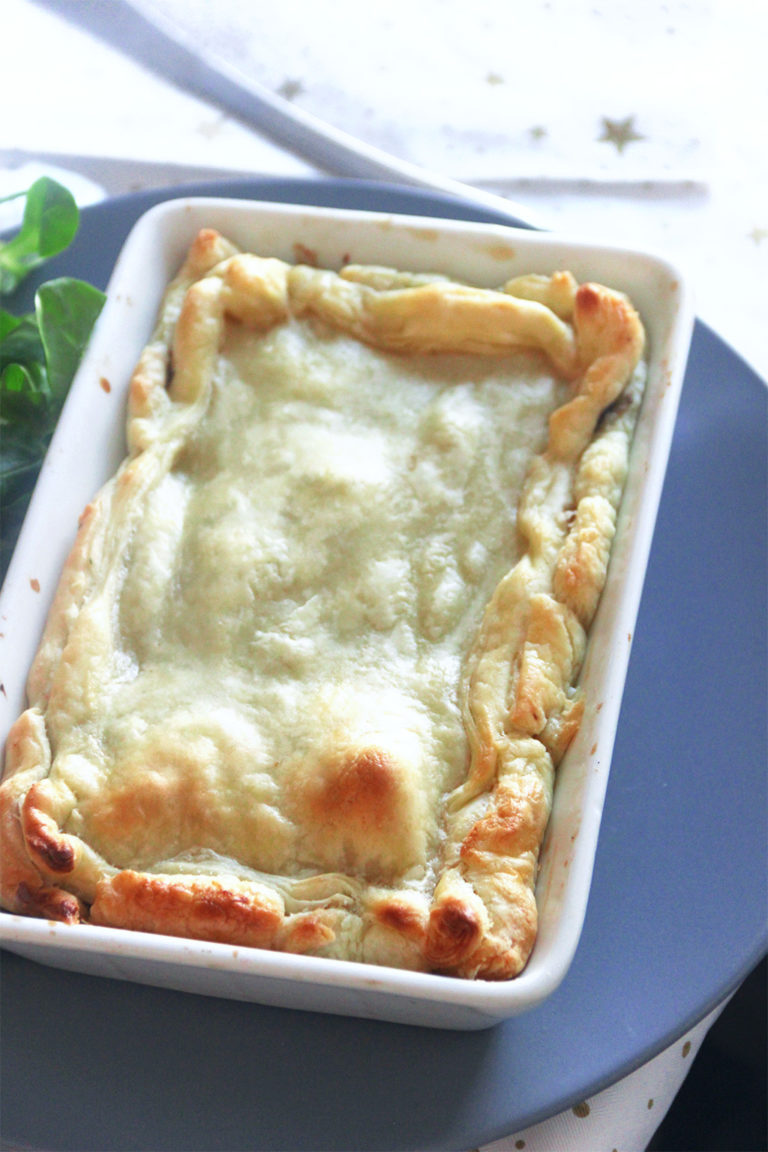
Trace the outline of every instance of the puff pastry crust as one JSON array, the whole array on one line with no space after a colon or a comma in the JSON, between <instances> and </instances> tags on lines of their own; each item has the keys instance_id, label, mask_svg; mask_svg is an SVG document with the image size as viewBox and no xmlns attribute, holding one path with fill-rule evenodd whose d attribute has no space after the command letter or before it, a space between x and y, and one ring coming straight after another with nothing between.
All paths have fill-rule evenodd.
<instances>
[{"instance_id":1,"label":"puff pastry crust","mask_svg":"<svg viewBox=\"0 0 768 1152\"><path fill-rule=\"evenodd\" d=\"M166 296L158 324L132 378L128 417L129 456L85 511L28 682L28 706L9 734L0 802L2 905L30 915L489 979L513 978L526 964L536 937L535 879L559 761L578 727L585 704L577 683L588 634L604 583L644 377L642 322L625 295L562 273L519 277L496 290L378 267L347 266L336 272L240 252L217 232L201 231Z\"/></svg>"}]
</instances>

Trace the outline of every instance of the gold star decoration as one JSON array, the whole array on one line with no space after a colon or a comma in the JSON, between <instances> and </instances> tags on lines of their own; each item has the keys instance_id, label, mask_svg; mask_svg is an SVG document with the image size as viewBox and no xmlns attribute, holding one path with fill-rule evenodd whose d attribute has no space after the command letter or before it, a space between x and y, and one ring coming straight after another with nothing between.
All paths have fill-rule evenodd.
<instances>
[{"instance_id":1,"label":"gold star decoration","mask_svg":"<svg viewBox=\"0 0 768 1152\"><path fill-rule=\"evenodd\" d=\"M305 90L301 80L286 78L276 90L278 95L289 101L293 100L298 96L302 94Z\"/></svg>"},{"instance_id":2,"label":"gold star decoration","mask_svg":"<svg viewBox=\"0 0 768 1152\"><path fill-rule=\"evenodd\" d=\"M763 241L768 240L768 229L759 227L755 227L749 234L750 239L757 245L761 244Z\"/></svg>"},{"instance_id":3,"label":"gold star decoration","mask_svg":"<svg viewBox=\"0 0 768 1152\"><path fill-rule=\"evenodd\" d=\"M623 120L613 120L607 117L602 117L603 133L598 137L599 141L613 144L620 154L628 144L646 139L643 135L636 131L634 122L636 118L632 115L627 117Z\"/></svg>"}]
</instances>

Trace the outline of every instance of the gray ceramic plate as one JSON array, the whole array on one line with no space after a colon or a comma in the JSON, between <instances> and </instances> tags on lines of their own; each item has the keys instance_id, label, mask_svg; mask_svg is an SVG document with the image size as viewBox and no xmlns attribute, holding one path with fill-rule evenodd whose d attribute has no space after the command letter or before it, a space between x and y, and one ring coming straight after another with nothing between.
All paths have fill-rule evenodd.
<instances>
[{"instance_id":1,"label":"gray ceramic plate","mask_svg":"<svg viewBox=\"0 0 768 1152\"><path fill-rule=\"evenodd\" d=\"M627 681L586 921L574 963L560 988L540 1007L484 1033L452 1033L248 1005L58 971L4 953L2 986L2 1131L4 1140L45 1149L466 1148L499 1137L567 1107L620 1077L664 1048L739 984L766 949L766 761L766 388L711 331L697 324ZM187 187L181 192L492 220L450 200L366 183L259 181ZM162 193L125 198L87 209L76 245L45 274L64 271L104 284L130 226Z\"/></svg>"}]
</instances>

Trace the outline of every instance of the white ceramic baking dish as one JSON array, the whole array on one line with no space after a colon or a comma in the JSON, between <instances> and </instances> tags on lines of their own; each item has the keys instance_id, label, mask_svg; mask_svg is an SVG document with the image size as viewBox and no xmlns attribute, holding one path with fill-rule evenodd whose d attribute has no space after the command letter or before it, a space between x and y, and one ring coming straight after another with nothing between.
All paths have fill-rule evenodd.
<instances>
[{"instance_id":1,"label":"white ceramic baking dish","mask_svg":"<svg viewBox=\"0 0 768 1152\"><path fill-rule=\"evenodd\" d=\"M69 926L0 913L0 945L46 965L194 992L267 1004L438 1027L484 1028L537 1005L559 985L575 953L585 914L614 739L633 633L693 323L689 296L680 273L659 257L510 227L244 201L194 198L163 202L140 218L125 243L108 287L108 300L72 389L48 453L0 599L3 692L0 696L0 741L24 705L25 680L81 509L124 458L124 409L129 376L153 326L163 292L199 227L214 226L245 249L293 261L302 249L311 249L322 266L337 267L344 262L378 263L418 271L436 271L494 288L516 274L571 269L579 280L596 280L629 293L642 316L649 338L649 376L605 591L595 620L581 679L591 700L580 731L561 764L537 889L540 917L539 937L526 970L511 983L472 981L90 926Z\"/></svg>"}]
</instances>

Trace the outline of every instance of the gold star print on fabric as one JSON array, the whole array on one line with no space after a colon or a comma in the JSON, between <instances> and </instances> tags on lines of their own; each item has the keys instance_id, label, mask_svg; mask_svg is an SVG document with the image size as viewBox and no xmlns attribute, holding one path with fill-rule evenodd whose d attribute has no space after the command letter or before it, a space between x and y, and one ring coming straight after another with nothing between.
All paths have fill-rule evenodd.
<instances>
[{"instance_id":1,"label":"gold star print on fabric","mask_svg":"<svg viewBox=\"0 0 768 1152\"><path fill-rule=\"evenodd\" d=\"M607 117L602 118L603 131L598 141L614 144L620 154L628 144L646 139L643 135L636 131L634 122L635 116L629 116L622 120L613 120Z\"/></svg>"},{"instance_id":2,"label":"gold star print on fabric","mask_svg":"<svg viewBox=\"0 0 768 1152\"><path fill-rule=\"evenodd\" d=\"M276 90L278 95L289 101L294 99L305 91L304 86L300 80L294 79L286 78Z\"/></svg>"}]
</instances>

